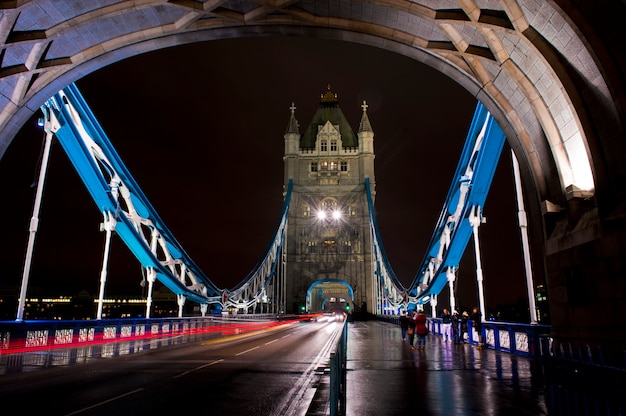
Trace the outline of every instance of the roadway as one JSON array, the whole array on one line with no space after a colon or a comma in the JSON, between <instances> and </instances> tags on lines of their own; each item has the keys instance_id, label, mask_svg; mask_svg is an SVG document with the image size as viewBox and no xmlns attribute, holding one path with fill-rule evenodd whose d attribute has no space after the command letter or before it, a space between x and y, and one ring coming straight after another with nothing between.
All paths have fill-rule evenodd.
<instances>
[{"instance_id":1,"label":"roadway","mask_svg":"<svg viewBox=\"0 0 626 416\"><path fill-rule=\"evenodd\" d=\"M114 415L165 414L188 410L211 414L252 415L269 415L304 414L315 392L315 387L327 363L331 341L340 334L341 324L325 322L299 322L251 334L196 342L123 356L99 359L88 363L64 367L55 367L0 377L0 401L5 409L14 409L26 413L54 415Z\"/></svg>"}]
</instances>

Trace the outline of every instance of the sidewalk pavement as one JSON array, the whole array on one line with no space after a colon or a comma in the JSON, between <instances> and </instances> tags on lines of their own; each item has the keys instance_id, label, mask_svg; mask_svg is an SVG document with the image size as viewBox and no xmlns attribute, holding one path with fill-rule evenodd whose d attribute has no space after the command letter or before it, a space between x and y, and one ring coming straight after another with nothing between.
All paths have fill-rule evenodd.
<instances>
[{"instance_id":1,"label":"sidewalk pavement","mask_svg":"<svg viewBox=\"0 0 626 416\"><path fill-rule=\"evenodd\" d=\"M531 416L548 415L540 365L529 358L468 345L443 342L439 336L432 334L428 335L425 350L410 350L407 340L402 340L400 326L378 321L359 321L349 324L348 334L347 367L346 416L440 415L445 416L482 415Z\"/></svg>"}]
</instances>

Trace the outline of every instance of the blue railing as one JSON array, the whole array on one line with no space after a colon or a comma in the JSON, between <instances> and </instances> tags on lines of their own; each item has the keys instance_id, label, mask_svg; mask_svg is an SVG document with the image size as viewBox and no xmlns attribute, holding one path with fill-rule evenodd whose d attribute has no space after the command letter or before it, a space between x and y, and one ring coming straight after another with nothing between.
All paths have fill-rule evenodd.
<instances>
[{"instance_id":1,"label":"blue railing","mask_svg":"<svg viewBox=\"0 0 626 416\"><path fill-rule=\"evenodd\" d=\"M344 320L343 327L341 335L334 350L331 354L330 361L330 416L346 415L346 395L347 373L347 335L348 321Z\"/></svg>"},{"instance_id":2,"label":"blue railing","mask_svg":"<svg viewBox=\"0 0 626 416\"><path fill-rule=\"evenodd\" d=\"M535 325L494 321L486 321L481 324L482 338L485 347L496 350L514 354L536 358L540 356L540 337L550 333L550 326L546 325ZM473 320L467 320L468 332L467 343L474 345L478 345L481 339L473 326ZM441 319L437 318L429 318L430 331L438 335L442 335L441 326Z\"/></svg>"},{"instance_id":3,"label":"blue railing","mask_svg":"<svg viewBox=\"0 0 626 416\"><path fill-rule=\"evenodd\" d=\"M540 337L550 333L550 326L544 325L532 325L528 324L488 321L482 323L482 338L484 342L484 347L513 354L536 358L540 357ZM467 338L463 341L472 345L478 345L480 341L479 335L473 327L473 321L468 319L467 324L468 329ZM427 323L430 333L440 336L442 335L441 322L441 318L428 318ZM384 315L377 319L393 323L399 324L399 316L396 315L392 316Z\"/></svg>"},{"instance_id":4,"label":"blue railing","mask_svg":"<svg viewBox=\"0 0 626 416\"><path fill-rule=\"evenodd\" d=\"M124 355L167 346L249 332L287 323L299 318L295 316L279 316L269 315L243 315L175 318L68 321L12 321L0 322L0 374L15 373L43 367L78 364L96 359Z\"/></svg>"},{"instance_id":5,"label":"blue railing","mask_svg":"<svg viewBox=\"0 0 626 416\"><path fill-rule=\"evenodd\" d=\"M558 340L546 335L540 337L541 357L546 398L549 407L556 414L562 414L566 412L570 414L601 415L626 415L626 398L624 394L626 390L626 355L621 359L617 357L613 360L606 360L601 347L594 347Z\"/></svg>"}]
</instances>

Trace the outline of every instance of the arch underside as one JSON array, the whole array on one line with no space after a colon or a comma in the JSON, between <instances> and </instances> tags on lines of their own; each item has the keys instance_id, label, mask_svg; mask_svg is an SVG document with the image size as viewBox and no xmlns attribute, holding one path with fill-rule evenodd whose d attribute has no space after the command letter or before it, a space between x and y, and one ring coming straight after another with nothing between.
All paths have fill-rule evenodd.
<instances>
[{"instance_id":1,"label":"arch underside","mask_svg":"<svg viewBox=\"0 0 626 416\"><path fill-rule=\"evenodd\" d=\"M65 9L50 9L49 3L35 0L14 8L4 9L0 24L4 51L0 75L3 86L0 99L0 157L21 126L44 101L66 85L101 67L144 52L195 42L252 36L310 36L359 43L383 48L418 60L449 76L475 96L494 116L507 135L510 145L515 150L527 182L537 191L536 198L562 204L566 192L582 191L586 196L593 195L594 187L587 136L583 128L590 115L578 113L576 105L587 98L583 94L594 94L594 100L602 105L604 118L615 122L617 111L593 54L562 11L548 4L536 10L524 1L482 2L466 1L376 2L344 1L338 3L293 1L281 3L258 1L243 2L227 1L208 2L189 0L183 1L95 2L93 6L64 5ZM555 171L557 184L548 184ZM564 195L554 195L554 190L561 191Z\"/></svg>"}]
</instances>

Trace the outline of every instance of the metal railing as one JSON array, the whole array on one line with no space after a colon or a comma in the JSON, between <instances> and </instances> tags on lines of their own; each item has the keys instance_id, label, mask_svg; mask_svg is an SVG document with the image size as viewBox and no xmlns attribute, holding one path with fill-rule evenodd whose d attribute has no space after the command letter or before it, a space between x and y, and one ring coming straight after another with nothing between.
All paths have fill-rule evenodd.
<instances>
[{"instance_id":1,"label":"metal railing","mask_svg":"<svg viewBox=\"0 0 626 416\"><path fill-rule=\"evenodd\" d=\"M481 330L484 347L504 352L535 358L539 356L540 350L540 336L550 333L550 326L546 325L536 325L491 321L482 322ZM473 325L473 320L467 320L467 337L461 341L473 345L478 345L481 339ZM441 318L427 318L427 324L430 333L440 336L442 335ZM396 324L399 324L399 316L380 315L377 319Z\"/></svg>"},{"instance_id":2,"label":"metal railing","mask_svg":"<svg viewBox=\"0 0 626 416\"><path fill-rule=\"evenodd\" d=\"M342 331L334 350L330 355L330 416L341 416L346 414L346 395L347 373L347 335L348 321L344 320Z\"/></svg>"},{"instance_id":3,"label":"metal railing","mask_svg":"<svg viewBox=\"0 0 626 416\"><path fill-rule=\"evenodd\" d=\"M0 375L27 371L52 366L81 364L96 359L132 354L137 352L202 340L250 332L289 322L290 318L274 315L235 315L227 317L219 316L176 318L69 321L42 321L0 322Z\"/></svg>"},{"instance_id":4,"label":"metal railing","mask_svg":"<svg viewBox=\"0 0 626 416\"><path fill-rule=\"evenodd\" d=\"M626 359L619 363L619 358L614 362L605 360L602 348L559 341L549 336L540 336L542 368L548 408L556 414L609 415L624 415L626 411Z\"/></svg>"}]
</instances>

